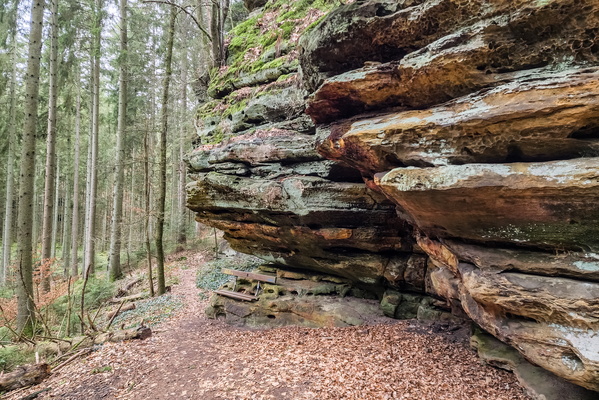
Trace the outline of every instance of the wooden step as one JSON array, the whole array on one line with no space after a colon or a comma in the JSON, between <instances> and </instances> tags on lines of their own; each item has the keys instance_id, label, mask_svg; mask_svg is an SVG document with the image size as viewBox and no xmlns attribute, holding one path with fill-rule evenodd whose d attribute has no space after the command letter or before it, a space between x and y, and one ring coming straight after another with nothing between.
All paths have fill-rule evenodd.
<instances>
[{"instance_id":1,"label":"wooden step","mask_svg":"<svg viewBox=\"0 0 599 400\"><path fill-rule=\"evenodd\" d=\"M252 280L256 280L264 282L272 283L276 283L276 279L277 277L273 275L261 274L243 271L234 270L225 268L222 268L221 271L222 273Z\"/></svg>"},{"instance_id":2,"label":"wooden step","mask_svg":"<svg viewBox=\"0 0 599 400\"><path fill-rule=\"evenodd\" d=\"M252 295L243 293L226 290L215 290L214 293L224 296L236 299L247 301L253 301L258 299L257 297Z\"/></svg>"}]
</instances>

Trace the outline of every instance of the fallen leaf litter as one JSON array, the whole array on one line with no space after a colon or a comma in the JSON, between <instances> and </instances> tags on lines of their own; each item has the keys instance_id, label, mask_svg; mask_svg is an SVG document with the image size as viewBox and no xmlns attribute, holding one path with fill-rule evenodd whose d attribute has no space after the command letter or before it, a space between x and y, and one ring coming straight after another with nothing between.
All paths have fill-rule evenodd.
<instances>
[{"instance_id":1,"label":"fallen leaf litter","mask_svg":"<svg viewBox=\"0 0 599 400\"><path fill-rule=\"evenodd\" d=\"M14 395L6 395L5 400L14 400L51 386L51 391L40 394L38 399L154 399L224 399L228 400L257 399L356 399L366 400L391 399L414 400L529 400L512 374L482 364L463 339L450 330L434 334L430 326L414 321L391 321L387 324L342 328L320 328L287 327L263 330L242 329L229 326L222 321L210 320L202 313L209 301L198 296L193 269L175 269L181 283L173 288L173 295L179 297L185 306L172 317L154 328L155 333L150 339L120 343L107 343L88 356L70 364L39 385ZM185 262L197 265L203 262L201 254L189 254Z\"/></svg>"}]
</instances>

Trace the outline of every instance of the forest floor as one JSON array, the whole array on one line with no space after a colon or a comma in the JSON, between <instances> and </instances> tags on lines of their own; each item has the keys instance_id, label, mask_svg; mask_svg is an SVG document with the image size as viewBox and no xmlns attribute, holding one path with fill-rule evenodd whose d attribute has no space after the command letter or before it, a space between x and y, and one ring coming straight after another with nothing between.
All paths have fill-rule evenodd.
<instances>
[{"instance_id":1,"label":"forest floor","mask_svg":"<svg viewBox=\"0 0 599 400\"><path fill-rule=\"evenodd\" d=\"M179 275L179 284L173 286L172 295L178 297L184 305L176 314L153 328L153 335L146 340L104 344L91 354L66 366L39 385L7 394L5 400L16 400L43 389L51 388L39 395L38 399L153 399L203 399L333 399L488 400L529 400L512 374L482 364L468 344L467 328L425 324L413 320L399 321L391 320L385 324L344 328L319 328L288 327L258 330L232 327L219 320L208 319L204 313L209 297L200 295L195 283L196 271L188 265L201 266L205 260L203 253L187 253L185 263L172 261L172 273Z\"/></svg>"}]
</instances>

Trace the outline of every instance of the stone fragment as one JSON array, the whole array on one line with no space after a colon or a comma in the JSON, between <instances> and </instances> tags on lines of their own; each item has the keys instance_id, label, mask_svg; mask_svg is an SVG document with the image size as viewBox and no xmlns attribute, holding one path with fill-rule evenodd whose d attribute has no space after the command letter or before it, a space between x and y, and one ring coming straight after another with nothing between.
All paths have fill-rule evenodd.
<instances>
[{"instance_id":1,"label":"stone fragment","mask_svg":"<svg viewBox=\"0 0 599 400\"><path fill-rule=\"evenodd\" d=\"M494 336L518 349L527 360L546 369L565 379L591 390L599 391L599 336L596 328L586 327L576 327L545 321L538 321L503 312L501 308L480 304L473 299L466 288L460 288L460 295L461 303L468 315L479 325ZM496 298L505 297L506 293L498 290ZM524 307L526 300L522 299Z\"/></svg>"},{"instance_id":2,"label":"stone fragment","mask_svg":"<svg viewBox=\"0 0 599 400\"><path fill-rule=\"evenodd\" d=\"M349 284L336 284L328 282L316 282L309 280L289 280L281 277L275 285L265 285L264 290L257 301L251 302L241 302L225 297L215 295L211 299L211 305L206 311L209 317L215 318L219 316L224 316L227 322L234 325L255 327L297 325L312 327L335 326L341 327L361 325L372 320L380 320L383 315L377 301L348 297L344 297L349 289ZM241 286L250 289L250 284L241 284Z\"/></svg>"},{"instance_id":3,"label":"stone fragment","mask_svg":"<svg viewBox=\"0 0 599 400\"><path fill-rule=\"evenodd\" d=\"M500 273L487 272L471 267L467 264L460 264L461 284L473 299L484 307L500 308L503 313L529 320L597 330L599 326L599 283L585 282L566 278L546 277L526 274L506 272ZM595 345L599 346L599 336Z\"/></svg>"},{"instance_id":4,"label":"stone fragment","mask_svg":"<svg viewBox=\"0 0 599 400\"><path fill-rule=\"evenodd\" d=\"M248 11L252 11L257 8L264 6L267 2L267 0L244 0L243 2Z\"/></svg>"},{"instance_id":5,"label":"stone fragment","mask_svg":"<svg viewBox=\"0 0 599 400\"><path fill-rule=\"evenodd\" d=\"M391 318L395 318L396 311L401 302L401 293L391 290L387 290L383 295L380 305L381 309L385 315Z\"/></svg>"},{"instance_id":6,"label":"stone fragment","mask_svg":"<svg viewBox=\"0 0 599 400\"><path fill-rule=\"evenodd\" d=\"M306 87L314 90L319 86L323 78L361 67L367 63L373 64L393 60L399 60L407 54L414 52L442 37L467 26L472 22L472 16L477 15L480 19L505 12L510 3L502 0L494 1L471 0L465 1L428 0L409 0L395 1L383 0L381 1L365 1L355 2L335 9L330 15L300 39L300 61Z\"/></svg>"},{"instance_id":7,"label":"stone fragment","mask_svg":"<svg viewBox=\"0 0 599 400\"><path fill-rule=\"evenodd\" d=\"M314 138L307 135L299 135L295 132L275 129L236 137L229 142L220 146L204 150L200 148L191 155L190 162L193 169L196 163L201 164L196 159L207 158L208 164L227 162L241 162L252 165L257 165L261 163L274 163L284 160L288 162L300 162L320 160L323 158L314 150Z\"/></svg>"}]
</instances>

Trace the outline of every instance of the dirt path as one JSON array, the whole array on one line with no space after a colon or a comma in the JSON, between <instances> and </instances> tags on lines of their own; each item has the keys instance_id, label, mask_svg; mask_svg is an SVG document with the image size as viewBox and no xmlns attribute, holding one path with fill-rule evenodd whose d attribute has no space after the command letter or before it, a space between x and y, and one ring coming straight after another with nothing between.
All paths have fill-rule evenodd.
<instances>
[{"instance_id":1,"label":"dirt path","mask_svg":"<svg viewBox=\"0 0 599 400\"><path fill-rule=\"evenodd\" d=\"M37 398L42 399L202 399L406 399L523 400L528 399L511 374L482 365L464 341L463 332L448 330L431 334L431 328L412 321L393 321L389 324L365 327L315 329L292 327L263 330L248 330L233 328L221 322L207 319L202 312L208 300L201 300L195 285L195 270L176 269L181 282L173 288L173 295L180 296L185 305L177 315L159 326L153 336L147 340L105 345L88 356L69 365L41 384L16 395L6 396L7 400L19 399L28 394L49 387L53 388Z\"/></svg>"}]
</instances>

